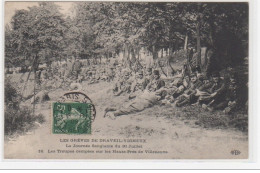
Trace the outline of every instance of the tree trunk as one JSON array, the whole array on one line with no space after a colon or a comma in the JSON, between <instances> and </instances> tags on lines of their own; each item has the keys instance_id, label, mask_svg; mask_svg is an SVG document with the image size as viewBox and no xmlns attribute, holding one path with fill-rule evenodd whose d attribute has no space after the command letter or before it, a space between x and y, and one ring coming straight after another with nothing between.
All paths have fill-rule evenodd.
<instances>
[{"instance_id":1,"label":"tree trunk","mask_svg":"<svg viewBox=\"0 0 260 173\"><path fill-rule=\"evenodd\" d=\"M155 60L158 59L158 52L155 46L153 46L152 48L153 52L152 50L153 59Z\"/></svg>"},{"instance_id":2,"label":"tree trunk","mask_svg":"<svg viewBox=\"0 0 260 173\"><path fill-rule=\"evenodd\" d=\"M36 77L37 79L36 74L36 69L34 69L34 85L33 94L34 92L33 97L33 114L35 117L35 98L36 90L35 92L36 84L36 79L37 81Z\"/></svg>"},{"instance_id":3,"label":"tree trunk","mask_svg":"<svg viewBox=\"0 0 260 173\"><path fill-rule=\"evenodd\" d=\"M185 37L184 50L187 50L188 40L188 36L187 33Z\"/></svg>"},{"instance_id":4,"label":"tree trunk","mask_svg":"<svg viewBox=\"0 0 260 173\"><path fill-rule=\"evenodd\" d=\"M173 52L177 50L178 50L179 44L178 40L177 42L176 40Z\"/></svg>"},{"instance_id":5,"label":"tree trunk","mask_svg":"<svg viewBox=\"0 0 260 173\"><path fill-rule=\"evenodd\" d=\"M140 54L141 48L139 46L137 49L136 47L137 60L140 61L140 56L141 58Z\"/></svg>"},{"instance_id":6,"label":"tree trunk","mask_svg":"<svg viewBox=\"0 0 260 173\"><path fill-rule=\"evenodd\" d=\"M172 57L173 53L173 44L169 49L169 56Z\"/></svg>"},{"instance_id":7,"label":"tree trunk","mask_svg":"<svg viewBox=\"0 0 260 173\"><path fill-rule=\"evenodd\" d=\"M200 8L200 4L198 4L197 24L196 29L197 46L197 60L196 65L200 67L201 67L201 50L200 35L200 23L201 17Z\"/></svg>"},{"instance_id":8,"label":"tree trunk","mask_svg":"<svg viewBox=\"0 0 260 173\"><path fill-rule=\"evenodd\" d=\"M131 48L131 62L133 62L133 64L136 60L136 55L134 49L135 48Z\"/></svg>"},{"instance_id":9,"label":"tree trunk","mask_svg":"<svg viewBox=\"0 0 260 173\"><path fill-rule=\"evenodd\" d=\"M124 46L123 51L123 60L127 59L126 58L126 51Z\"/></svg>"},{"instance_id":10,"label":"tree trunk","mask_svg":"<svg viewBox=\"0 0 260 173\"><path fill-rule=\"evenodd\" d=\"M214 37L213 39L215 31L214 21L212 20L209 21L209 27L210 25L209 29L210 28L209 38L210 46L213 47L214 47Z\"/></svg>"}]
</instances>

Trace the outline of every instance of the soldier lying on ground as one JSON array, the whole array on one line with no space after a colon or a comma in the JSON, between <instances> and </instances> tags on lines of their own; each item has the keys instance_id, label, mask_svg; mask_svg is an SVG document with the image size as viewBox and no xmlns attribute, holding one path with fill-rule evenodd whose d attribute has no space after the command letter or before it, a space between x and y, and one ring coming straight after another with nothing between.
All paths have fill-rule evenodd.
<instances>
[{"instance_id":1,"label":"soldier lying on ground","mask_svg":"<svg viewBox=\"0 0 260 173\"><path fill-rule=\"evenodd\" d=\"M151 87L153 87L153 89L151 90L145 89L143 93L139 95L133 100L128 103L126 103L121 107L119 109L113 108L106 108L104 117L108 117L112 119L114 119L118 116L123 115L127 115L133 113L142 111L147 108L154 106L154 105L160 103L158 102L165 98L166 94L166 92L163 87L165 87L164 86L161 81L159 73L159 71L155 70L154 73L157 77L155 77L156 79ZM159 79L158 77L159 75Z\"/></svg>"}]
</instances>

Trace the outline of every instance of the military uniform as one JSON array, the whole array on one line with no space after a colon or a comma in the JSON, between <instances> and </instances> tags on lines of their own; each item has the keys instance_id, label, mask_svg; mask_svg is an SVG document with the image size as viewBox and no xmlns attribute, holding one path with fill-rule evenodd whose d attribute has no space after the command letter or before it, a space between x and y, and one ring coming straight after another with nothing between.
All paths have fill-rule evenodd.
<instances>
[{"instance_id":1,"label":"military uniform","mask_svg":"<svg viewBox=\"0 0 260 173\"><path fill-rule=\"evenodd\" d=\"M127 115L129 114L138 112L142 111L147 108L154 106L154 105L159 103L159 96L154 93L156 92L148 92L147 89L144 93L138 96L133 100L130 102L126 104L125 104L118 109L112 108L112 110L115 112L110 112L113 114L113 118L114 117L122 115ZM107 108L108 110L109 110L109 108ZM111 109L110 107L110 111Z\"/></svg>"},{"instance_id":2,"label":"military uniform","mask_svg":"<svg viewBox=\"0 0 260 173\"><path fill-rule=\"evenodd\" d=\"M135 99L128 103L123 105L123 106L118 109L113 109L114 112L112 112L108 113L109 116L115 118L116 116L125 115L132 113L143 111L145 109L153 106L158 103L163 98L162 95L163 94L159 94L155 91L157 91L162 88L165 84L164 81L159 78L158 79L159 73L159 71L155 71L154 74L157 75L157 78L153 78L155 79L150 83L150 88L145 89L141 94L137 95Z\"/></svg>"},{"instance_id":3,"label":"military uniform","mask_svg":"<svg viewBox=\"0 0 260 173\"><path fill-rule=\"evenodd\" d=\"M135 97L139 94L143 94L142 93L146 87L149 81L147 79L143 78L143 73L141 70L138 74L138 78L135 80L134 81L132 85L131 86L131 92L129 96L129 99L131 99Z\"/></svg>"},{"instance_id":4,"label":"military uniform","mask_svg":"<svg viewBox=\"0 0 260 173\"><path fill-rule=\"evenodd\" d=\"M165 86L165 82L163 80L159 79L154 79L147 85L147 89L152 92L157 90Z\"/></svg>"},{"instance_id":5,"label":"military uniform","mask_svg":"<svg viewBox=\"0 0 260 173\"><path fill-rule=\"evenodd\" d=\"M147 71L145 75L145 79L146 79L148 83L152 81L153 79L152 72L152 68L147 68Z\"/></svg>"},{"instance_id":6,"label":"military uniform","mask_svg":"<svg viewBox=\"0 0 260 173\"><path fill-rule=\"evenodd\" d=\"M130 73L128 71L124 71L124 76L123 80L122 78L117 82L116 83L114 87L113 88L113 92L115 96L118 96L125 92L129 93L131 90L131 86L132 82L129 78Z\"/></svg>"},{"instance_id":7,"label":"military uniform","mask_svg":"<svg viewBox=\"0 0 260 173\"><path fill-rule=\"evenodd\" d=\"M65 72L66 79L67 78L69 78L72 73L73 69L73 63L70 59L67 63L67 68Z\"/></svg>"},{"instance_id":8,"label":"military uniform","mask_svg":"<svg viewBox=\"0 0 260 173\"><path fill-rule=\"evenodd\" d=\"M176 102L176 106L180 107L181 106L185 105L186 104L191 104L196 103L199 97L196 94L197 91L195 90L202 86L202 82L198 79L197 78L195 82L189 82L187 87L185 88L187 88L181 96L179 96L178 100Z\"/></svg>"},{"instance_id":9,"label":"military uniform","mask_svg":"<svg viewBox=\"0 0 260 173\"><path fill-rule=\"evenodd\" d=\"M225 83L225 81L220 78L218 72L217 74L213 74L213 79L211 88L209 90L210 96L206 99L205 98L204 102L206 101L206 105L208 102L207 109L211 110L220 109L224 109L227 104L226 98L227 90ZM218 80L216 81L214 81L214 78L218 78Z\"/></svg>"},{"instance_id":10,"label":"military uniform","mask_svg":"<svg viewBox=\"0 0 260 173\"><path fill-rule=\"evenodd\" d=\"M224 113L228 114L232 112L236 108L237 104L237 86L235 82L236 81L231 81L230 80L229 85L227 89L225 102L225 106Z\"/></svg>"},{"instance_id":11,"label":"military uniform","mask_svg":"<svg viewBox=\"0 0 260 173\"><path fill-rule=\"evenodd\" d=\"M82 65L80 61L78 60L77 59L73 65L73 72L75 76L76 79L78 79L78 75L80 74Z\"/></svg>"}]
</instances>

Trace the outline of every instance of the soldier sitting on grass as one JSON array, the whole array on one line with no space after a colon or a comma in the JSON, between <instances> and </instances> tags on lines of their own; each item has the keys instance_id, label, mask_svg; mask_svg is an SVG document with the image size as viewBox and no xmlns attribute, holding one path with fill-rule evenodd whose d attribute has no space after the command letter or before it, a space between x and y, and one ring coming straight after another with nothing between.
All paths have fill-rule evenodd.
<instances>
[{"instance_id":1,"label":"soldier sitting on grass","mask_svg":"<svg viewBox=\"0 0 260 173\"><path fill-rule=\"evenodd\" d=\"M143 73L143 71L141 70L137 73L136 80L135 79L131 86L131 92L129 96L129 99L135 98L138 94L141 94L144 90L149 82L148 79L144 78Z\"/></svg>"},{"instance_id":2,"label":"soldier sitting on grass","mask_svg":"<svg viewBox=\"0 0 260 173\"><path fill-rule=\"evenodd\" d=\"M202 103L202 108L206 109L207 110L212 111L216 109L222 109L225 104L224 99L225 101L225 96L226 86L224 80L221 79L219 74L218 72L214 72L212 75L212 84L211 88L208 89L209 93L209 96L203 98L200 98L200 102L204 103L203 105Z\"/></svg>"},{"instance_id":3,"label":"soldier sitting on grass","mask_svg":"<svg viewBox=\"0 0 260 173\"><path fill-rule=\"evenodd\" d=\"M202 87L202 82L199 80L198 79L195 73L191 74L190 78L190 82L189 82L187 87L185 88L187 88L181 96L180 95L176 102L176 106L180 107L187 104L191 104L196 103L199 97L196 94L197 90L201 85Z\"/></svg>"},{"instance_id":4,"label":"soldier sitting on grass","mask_svg":"<svg viewBox=\"0 0 260 173\"><path fill-rule=\"evenodd\" d=\"M119 79L118 80L113 88L114 97L115 96L119 96L123 93L129 93L131 89L131 81L129 80L130 78L130 72L126 70L123 73L123 78Z\"/></svg>"},{"instance_id":5,"label":"soldier sitting on grass","mask_svg":"<svg viewBox=\"0 0 260 173\"><path fill-rule=\"evenodd\" d=\"M226 95L225 108L223 112L226 114L229 114L233 112L237 106L237 86L236 81L233 74L232 76L231 74L229 82L227 89Z\"/></svg>"},{"instance_id":6,"label":"soldier sitting on grass","mask_svg":"<svg viewBox=\"0 0 260 173\"><path fill-rule=\"evenodd\" d=\"M173 103L176 99L177 98L185 91L185 87L183 83L183 80L180 79L176 84L174 82L170 83L171 86L167 89L167 93L166 100L170 101L169 102L169 103Z\"/></svg>"},{"instance_id":7,"label":"soldier sitting on grass","mask_svg":"<svg viewBox=\"0 0 260 173\"><path fill-rule=\"evenodd\" d=\"M154 70L153 73L153 78L149 83L147 86L147 89L151 92L155 91L165 86L165 82L160 78L160 75L158 70Z\"/></svg>"}]
</instances>

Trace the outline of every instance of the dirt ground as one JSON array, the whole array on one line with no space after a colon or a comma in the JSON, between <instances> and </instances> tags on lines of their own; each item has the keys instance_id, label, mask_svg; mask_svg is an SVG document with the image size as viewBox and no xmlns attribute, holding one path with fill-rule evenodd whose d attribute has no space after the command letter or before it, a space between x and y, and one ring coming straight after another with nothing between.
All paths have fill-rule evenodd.
<instances>
[{"instance_id":1,"label":"dirt ground","mask_svg":"<svg viewBox=\"0 0 260 173\"><path fill-rule=\"evenodd\" d=\"M57 135L51 134L51 121L50 102L36 105L37 113L41 113L45 116L46 122L42 124L37 124L37 128L30 131L23 135L14 138L6 137L4 154L6 159L18 158L21 159L45 159L49 158L54 159L110 159L176 159L248 159L248 135L242 132L234 129L209 129L196 125L193 120L179 119L181 112L176 112L176 108L169 106L161 106L157 105L138 113L119 117L115 120L111 120L107 118L103 118L105 108L109 106L114 106L121 107L128 97L124 96L114 97L111 91L113 86L109 83L101 82L100 83L88 85L87 83L83 83L83 92L87 94L92 100L97 110L97 116L95 120L92 124L92 135ZM146 153L142 154L89 154L83 153L77 154L61 153L63 154L47 153L51 150L63 150L68 149L65 144L60 141L62 139L79 139L77 138L90 139L146 139L146 143L142 144L143 150L167 151L167 154L150 154ZM49 93L52 102L57 100L64 92L61 88ZM231 152L235 150L239 152L238 156ZM42 149L44 153L38 152Z\"/></svg>"}]
</instances>

